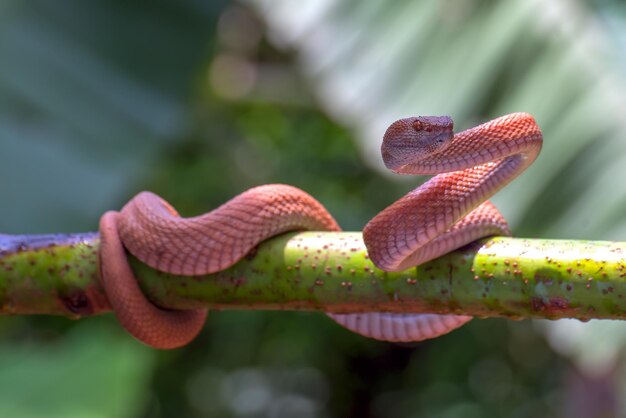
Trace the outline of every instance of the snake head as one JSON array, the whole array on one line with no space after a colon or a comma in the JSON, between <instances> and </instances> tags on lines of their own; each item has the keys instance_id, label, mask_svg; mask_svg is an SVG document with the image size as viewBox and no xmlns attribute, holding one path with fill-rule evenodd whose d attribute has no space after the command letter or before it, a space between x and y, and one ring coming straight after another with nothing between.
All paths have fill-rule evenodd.
<instances>
[{"instance_id":1,"label":"snake head","mask_svg":"<svg viewBox=\"0 0 626 418\"><path fill-rule=\"evenodd\" d=\"M448 116L420 116L401 119L391 124L384 135L381 150L384 163L386 167L394 171L400 170L405 165L418 162L431 155L440 152L450 144L454 136L452 118Z\"/></svg>"}]
</instances>

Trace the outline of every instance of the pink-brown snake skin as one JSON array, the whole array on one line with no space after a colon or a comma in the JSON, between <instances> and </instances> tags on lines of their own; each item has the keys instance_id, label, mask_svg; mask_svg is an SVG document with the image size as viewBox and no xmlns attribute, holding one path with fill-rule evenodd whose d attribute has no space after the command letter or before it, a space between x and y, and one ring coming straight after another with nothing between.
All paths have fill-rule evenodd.
<instances>
[{"instance_id":1,"label":"pink-brown snake skin","mask_svg":"<svg viewBox=\"0 0 626 418\"><path fill-rule=\"evenodd\" d=\"M454 135L450 117L424 117L403 119L393 123L385 134L382 147L383 160L388 168L400 174L439 174L381 212L366 225L363 235L370 259L382 270L397 271L421 264L485 236L510 234L506 221L494 206L486 200L523 171L535 160L542 146L541 131L532 117L524 112L504 116ZM125 249L153 268L173 274L200 275L222 270L234 264L260 242L274 235L293 230L340 230L338 224L319 202L303 191L288 185L266 185L250 189L209 213L194 218L181 218L169 204L156 195L146 192L140 193L119 212L106 212L100 221L101 245L100 258L101 280L114 311L124 327L140 341L157 348L175 348L186 344L198 334L206 318L206 310L188 311L171 311L158 308L148 301L142 293L127 262ZM336 321L350 330L372 338L391 341L418 341L447 333L470 320L470 316L427 314L395 314L394 313L328 314Z\"/></svg>"},{"instance_id":2,"label":"pink-brown snake skin","mask_svg":"<svg viewBox=\"0 0 626 418\"><path fill-rule=\"evenodd\" d=\"M207 310L175 311L160 309L148 301L139 288L124 253L124 247L144 263L158 270L174 274L201 275L220 271L233 265L263 240L287 231L296 230L341 230L335 220L318 201L300 189L286 185L274 184L253 188L237 196L207 214L190 218L182 218L166 201L149 192L139 193L118 212L106 212L100 220L101 245L100 256L101 281L113 309L121 324L135 337L146 344L156 348L167 349L183 346L195 338L205 322Z\"/></svg>"}]
</instances>

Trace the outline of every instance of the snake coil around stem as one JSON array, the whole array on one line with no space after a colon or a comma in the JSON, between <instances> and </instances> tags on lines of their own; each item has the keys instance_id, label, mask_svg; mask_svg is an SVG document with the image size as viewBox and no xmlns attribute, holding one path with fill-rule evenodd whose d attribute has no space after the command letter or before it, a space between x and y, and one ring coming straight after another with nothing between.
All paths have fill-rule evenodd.
<instances>
[{"instance_id":1,"label":"snake coil around stem","mask_svg":"<svg viewBox=\"0 0 626 418\"><path fill-rule=\"evenodd\" d=\"M381 151L386 166L399 174L438 174L378 214L364 228L363 235L370 259L382 270L397 271L423 263L485 236L510 234L506 221L495 207L486 200L523 171L535 160L542 146L541 131L532 117L525 113L513 113L454 135L450 117L413 117L394 122L384 135ZM145 264L163 272L186 275L204 275L225 269L236 263L261 241L284 232L295 230L340 231L339 225L322 205L306 192L292 186L275 184L256 187L237 196L207 214L190 218L181 218L172 206L152 193L142 192L129 201L120 212L106 212L100 220L101 243L100 258L101 281L114 311L122 325L136 338L148 345L163 349L180 347L193 340L200 331L206 319L207 310L172 311L159 308L148 301L141 291L126 258L126 249ZM462 315L373 313L327 314L348 329L368 337L390 341L418 341L439 336L459 327L472 318Z\"/></svg>"}]
</instances>

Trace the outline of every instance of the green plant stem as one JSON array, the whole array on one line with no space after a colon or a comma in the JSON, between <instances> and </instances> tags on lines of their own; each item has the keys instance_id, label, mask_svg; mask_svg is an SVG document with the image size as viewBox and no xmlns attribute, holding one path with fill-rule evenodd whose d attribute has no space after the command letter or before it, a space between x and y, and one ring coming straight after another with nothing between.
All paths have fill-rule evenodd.
<instances>
[{"instance_id":1,"label":"green plant stem","mask_svg":"<svg viewBox=\"0 0 626 418\"><path fill-rule=\"evenodd\" d=\"M512 318L626 318L626 242L546 240L498 237L482 240L418 267L395 273L382 272L368 259L360 232L303 232L281 235L264 242L251 254L229 269L218 273L195 277L170 275L153 270L130 256L130 260L142 289L153 302L165 308L185 309L203 307L215 309L242 309L319 310L339 312L371 311L461 313L483 317L496 316ZM97 314L111 310L99 281L98 258L99 238L97 234L30 236L0 236L0 312L8 314L50 314L77 317Z\"/></svg>"}]
</instances>

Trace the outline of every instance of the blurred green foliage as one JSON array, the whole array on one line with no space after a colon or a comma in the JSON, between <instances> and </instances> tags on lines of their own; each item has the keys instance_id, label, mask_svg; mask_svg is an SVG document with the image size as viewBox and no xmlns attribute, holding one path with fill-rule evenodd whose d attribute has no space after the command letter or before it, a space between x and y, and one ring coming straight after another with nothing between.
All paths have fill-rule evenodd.
<instances>
[{"instance_id":1,"label":"blurred green foliage","mask_svg":"<svg viewBox=\"0 0 626 418\"><path fill-rule=\"evenodd\" d=\"M454 2L405 2L394 8L375 2L345 1L326 9L283 1L270 6L258 1L254 10L240 4L190 0L144 4L119 1L37 0L25 3L9 1L0 5L0 179L0 228L5 234L94 230L101 212L120 206L139 190L149 189L163 195L186 216L201 213L253 185L282 181L305 189L326 205L346 230L358 230L379 210L416 184L414 178L397 181L372 169L371 156L382 127L401 112L451 113L461 127L507 111L532 110L547 136L543 162L500 198L518 230L538 236L615 239L624 233L624 182L613 179L624 163L624 129L615 118L620 100L599 93L622 91L618 62L604 71L581 65L569 38L529 29L528 23L543 17L537 3L474 1L452 7ZM532 323L479 319L448 336L420 344L396 345L367 340L343 330L322 315L309 313L214 312L199 340L181 350L158 353L140 345L118 328L112 316L73 323L58 318L3 318L1 322L0 416L24 416L369 417L583 416L590 406L598 413L618 411L619 376L606 375L607 385L596 385L581 396L572 385L575 367L551 349ZM574 22L597 16L615 3L598 1L598 9L584 9ZM450 8L443 18L438 3ZM292 19L291 29L280 19Z\"/></svg>"},{"instance_id":2,"label":"blurred green foliage","mask_svg":"<svg viewBox=\"0 0 626 418\"><path fill-rule=\"evenodd\" d=\"M128 416L141 413L149 399L148 386L155 357L149 348L129 344L119 337L119 333L113 331L110 324L98 319L91 324L83 323L66 332L62 340L50 342L36 341L9 344L5 342L0 349L0 415L8 417L74 417L78 418Z\"/></svg>"}]
</instances>

